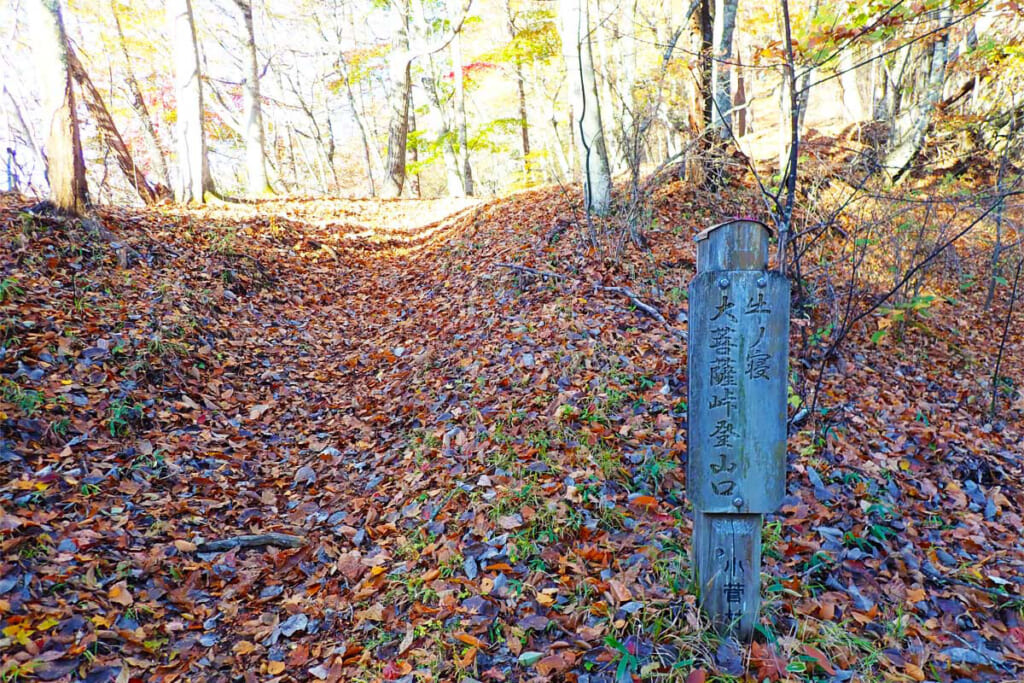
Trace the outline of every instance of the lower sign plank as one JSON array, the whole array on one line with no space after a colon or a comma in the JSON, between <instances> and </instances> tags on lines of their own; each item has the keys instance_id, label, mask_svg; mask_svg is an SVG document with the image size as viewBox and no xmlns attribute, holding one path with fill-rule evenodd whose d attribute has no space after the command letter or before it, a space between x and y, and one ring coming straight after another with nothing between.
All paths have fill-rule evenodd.
<instances>
[{"instance_id":1,"label":"lower sign plank","mask_svg":"<svg viewBox=\"0 0 1024 683\"><path fill-rule=\"evenodd\" d=\"M761 539L762 516L757 514L737 515L720 515L695 512L694 554L702 606L715 623L716 628L734 632L745 640L751 638L756 623L760 600Z\"/></svg>"}]
</instances>

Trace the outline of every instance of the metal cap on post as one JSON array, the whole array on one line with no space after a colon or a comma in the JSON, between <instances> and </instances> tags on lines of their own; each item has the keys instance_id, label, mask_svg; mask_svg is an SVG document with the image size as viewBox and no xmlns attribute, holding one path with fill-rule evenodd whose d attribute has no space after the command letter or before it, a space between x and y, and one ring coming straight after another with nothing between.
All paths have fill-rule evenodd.
<instances>
[{"instance_id":1,"label":"metal cap on post","mask_svg":"<svg viewBox=\"0 0 1024 683\"><path fill-rule=\"evenodd\" d=\"M732 220L697 234L697 273L690 284L689 341L687 493L695 509L694 554L702 604L714 623L743 637L752 636L760 600L760 543L762 515L777 509L785 489L786 417L788 362L789 286L785 276L767 270L771 229L756 220Z\"/></svg>"}]
</instances>

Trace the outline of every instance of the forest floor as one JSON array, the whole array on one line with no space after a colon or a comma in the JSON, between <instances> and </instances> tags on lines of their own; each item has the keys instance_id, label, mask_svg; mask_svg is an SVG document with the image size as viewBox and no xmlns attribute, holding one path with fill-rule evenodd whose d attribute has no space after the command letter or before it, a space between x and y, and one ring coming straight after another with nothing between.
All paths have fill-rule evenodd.
<instances>
[{"instance_id":1,"label":"forest floor","mask_svg":"<svg viewBox=\"0 0 1024 683\"><path fill-rule=\"evenodd\" d=\"M282 200L195 209L98 209L99 218L119 239L113 246L72 222L22 214L28 199L7 195L0 200L0 644L3 680L170 681L174 680L479 681L1018 681L1024 679L1024 440L1024 324L1010 325L993 420L988 406L1008 295L985 311L982 254L955 264L963 279L920 307L868 316L824 365L813 415L803 403L831 331L814 306L794 310L788 496L765 526L762 624L751 646L721 639L706 629L693 595L689 555L691 519L684 493L686 413L686 285L694 271L693 234L725 217L758 214L758 198L737 186L710 199L676 181L655 192L651 251L626 250L620 259L589 252L579 229L556 229L572 212L558 190L540 190L486 203ZM665 321L642 312L627 295L593 285L625 286ZM498 264L516 264L567 275L569 279L539 278ZM807 285L823 299L831 286L818 271Z\"/></svg>"}]
</instances>

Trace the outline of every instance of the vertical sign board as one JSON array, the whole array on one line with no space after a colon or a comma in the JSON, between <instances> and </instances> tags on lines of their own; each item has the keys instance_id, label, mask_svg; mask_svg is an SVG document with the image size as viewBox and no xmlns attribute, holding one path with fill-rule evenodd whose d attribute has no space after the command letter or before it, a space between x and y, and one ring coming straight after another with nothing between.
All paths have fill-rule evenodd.
<instances>
[{"instance_id":1,"label":"vertical sign board","mask_svg":"<svg viewBox=\"0 0 1024 683\"><path fill-rule=\"evenodd\" d=\"M753 631L760 602L760 544L762 515L776 510L785 491L787 380L788 375L789 283L781 273L767 271L770 230L757 221L736 220L709 228L696 237L698 245L697 272L689 287L688 374L688 447L687 492L695 509L694 556L703 607L715 624L749 638Z\"/></svg>"}]
</instances>

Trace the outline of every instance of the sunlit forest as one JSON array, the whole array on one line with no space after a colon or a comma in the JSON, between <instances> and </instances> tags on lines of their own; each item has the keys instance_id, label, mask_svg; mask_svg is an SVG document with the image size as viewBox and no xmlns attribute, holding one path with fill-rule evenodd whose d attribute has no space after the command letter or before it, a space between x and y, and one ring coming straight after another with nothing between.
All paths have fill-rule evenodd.
<instances>
[{"instance_id":1,"label":"sunlit forest","mask_svg":"<svg viewBox=\"0 0 1024 683\"><path fill-rule=\"evenodd\" d=\"M416 681L620 683L930 682L1024 681L1024 209L1024 11L1015 1L613 0L0 0L0 134L5 176L0 181L0 681Z\"/></svg>"}]
</instances>

